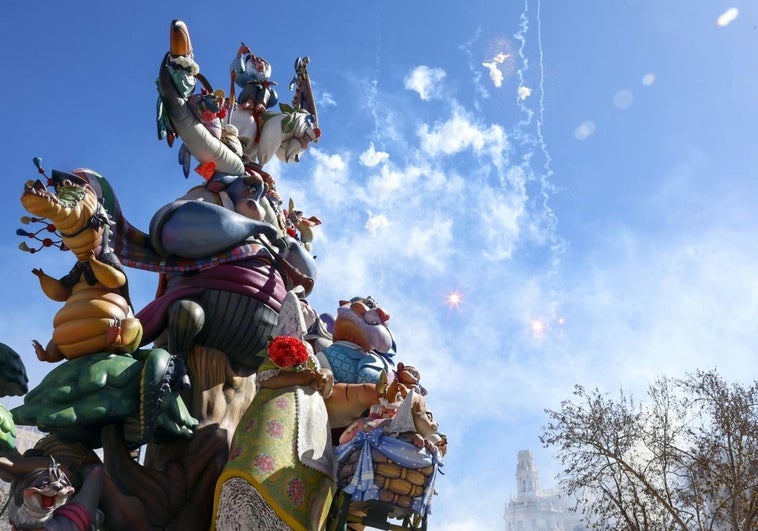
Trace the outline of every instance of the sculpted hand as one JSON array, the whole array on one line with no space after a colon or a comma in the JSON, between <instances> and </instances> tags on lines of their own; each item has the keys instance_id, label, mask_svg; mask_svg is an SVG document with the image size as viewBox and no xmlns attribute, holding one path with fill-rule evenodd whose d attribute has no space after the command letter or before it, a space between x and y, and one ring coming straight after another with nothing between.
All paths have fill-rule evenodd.
<instances>
[{"instance_id":1,"label":"sculpted hand","mask_svg":"<svg viewBox=\"0 0 758 531\"><path fill-rule=\"evenodd\" d=\"M314 390L320 391L323 387L323 381L320 374L314 371L307 371L313 376L309 384Z\"/></svg>"},{"instance_id":2,"label":"sculpted hand","mask_svg":"<svg viewBox=\"0 0 758 531\"><path fill-rule=\"evenodd\" d=\"M43 346L36 340L32 340L33 347L34 347L37 358L41 361L47 361L48 355Z\"/></svg>"},{"instance_id":3,"label":"sculpted hand","mask_svg":"<svg viewBox=\"0 0 758 531\"><path fill-rule=\"evenodd\" d=\"M332 372L328 369L320 369L317 373L314 381L318 381L318 387L315 387L320 393L324 399L328 399L332 393L334 382L333 376Z\"/></svg>"}]
</instances>

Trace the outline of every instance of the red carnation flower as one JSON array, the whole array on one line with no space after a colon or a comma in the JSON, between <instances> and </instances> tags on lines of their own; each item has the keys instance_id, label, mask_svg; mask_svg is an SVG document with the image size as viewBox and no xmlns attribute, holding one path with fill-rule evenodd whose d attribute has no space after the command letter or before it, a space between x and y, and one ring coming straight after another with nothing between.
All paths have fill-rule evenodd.
<instances>
[{"instance_id":1,"label":"red carnation flower","mask_svg":"<svg viewBox=\"0 0 758 531\"><path fill-rule=\"evenodd\" d=\"M288 336L278 336L269 343L267 350L270 358L280 368L294 367L303 363L308 360L308 352L302 341L294 337Z\"/></svg>"}]
</instances>

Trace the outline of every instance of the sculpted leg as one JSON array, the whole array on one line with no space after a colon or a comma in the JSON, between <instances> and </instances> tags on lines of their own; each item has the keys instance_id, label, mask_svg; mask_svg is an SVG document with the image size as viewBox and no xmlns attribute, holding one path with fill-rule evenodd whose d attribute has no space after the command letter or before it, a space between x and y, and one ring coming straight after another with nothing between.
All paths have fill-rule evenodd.
<instances>
[{"instance_id":1,"label":"sculpted leg","mask_svg":"<svg viewBox=\"0 0 758 531\"><path fill-rule=\"evenodd\" d=\"M168 316L168 344L167 348L170 353L184 359L191 349L194 344L196 336L199 334L205 324L205 309L197 301L186 299L182 299L175 302L169 307Z\"/></svg>"}]
</instances>

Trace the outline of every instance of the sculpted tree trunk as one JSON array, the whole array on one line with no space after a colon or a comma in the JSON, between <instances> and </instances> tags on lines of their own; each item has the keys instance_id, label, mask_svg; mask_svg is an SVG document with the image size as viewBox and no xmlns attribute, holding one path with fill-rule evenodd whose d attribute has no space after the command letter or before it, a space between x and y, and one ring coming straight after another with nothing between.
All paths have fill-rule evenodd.
<instances>
[{"instance_id":1,"label":"sculpted tree trunk","mask_svg":"<svg viewBox=\"0 0 758 531\"><path fill-rule=\"evenodd\" d=\"M150 453L143 466L133 459L124 441L123 428L119 425L113 424L105 427L102 434L105 468L119 493L133 501L135 513L139 512L141 518L149 522L150 528L168 530L207 529L210 525L212 506L212 495L216 480L227 458L226 433L215 425L209 425L196 430L192 440L150 445Z\"/></svg>"},{"instance_id":2,"label":"sculpted tree trunk","mask_svg":"<svg viewBox=\"0 0 758 531\"><path fill-rule=\"evenodd\" d=\"M621 390L617 399L576 385L573 400L563 401L559 410L546 410L550 420L539 440L546 446L554 449L564 469L560 478L562 486L577 499L587 521L597 528L638 530L657 529L690 531L755 530L758 514L758 388L755 382L749 389L736 384L728 384L715 373L698 371L681 380L661 378L649 386L647 402L637 403Z\"/></svg>"},{"instance_id":3,"label":"sculpted tree trunk","mask_svg":"<svg viewBox=\"0 0 758 531\"><path fill-rule=\"evenodd\" d=\"M234 371L226 354L219 350L195 344L186 361L189 372L193 375L191 388L185 401L191 408L190 413L199 420L198 428L215 423L227 432L229 444L239 421L251 403L256 391L255 374L245 376Z\"/></svg>"}]
</instances>

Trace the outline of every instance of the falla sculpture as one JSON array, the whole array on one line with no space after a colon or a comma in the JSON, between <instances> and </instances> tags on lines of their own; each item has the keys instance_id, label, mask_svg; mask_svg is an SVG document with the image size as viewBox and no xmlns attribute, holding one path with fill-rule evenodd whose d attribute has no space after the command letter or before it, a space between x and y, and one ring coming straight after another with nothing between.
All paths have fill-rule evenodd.
<instances>
[{"instance_id":1,"label":"falla sculpture","mask_svg":"<svg viewBox=\"0 0 758 531\"><path fill-rule=\"evenodd\" d=\"M36 267L33 271L44 294L62 305L52 320L52 339L45 345L33 340L35 359L52 367L31 391L21 357L7 345L0 344L0 394L23 397L23 404L10 410L0 407L0 479L11 483L15 503L7 516L15 529L198 530L343 530L384 523L406 529L426 529L438 470L448 445L426 405L427 395L415 366L394 361L401 357L387 323L390 315L371 297L355 297L338 302L336 319L311 307L307 299L317 280L315 259L311 252L321 220L283 203L275 178L263 168L273 157L295 164L322 137L306 56L295 59L291 103L280 103L270 64L244 44L238 47L229 68L231 93L212 87L195 61L189 29L182 20L170 22L168 48L158 70L157 133L170 147L179 142L177 158L184 177L199 176L201 181L157 211L144 232L127 221L116 194L118 185L89 168L45 171L39 156L33 159L39 175L21 188L23 250L34 253L52 247L70 256L73 267L58 279ZM155 272L158 285L156 297L136 311L127 289L130 267ZM34 426L45 434L33 449L21 454L15 446L16 426Z\"/></svg>"}]
</instances>

